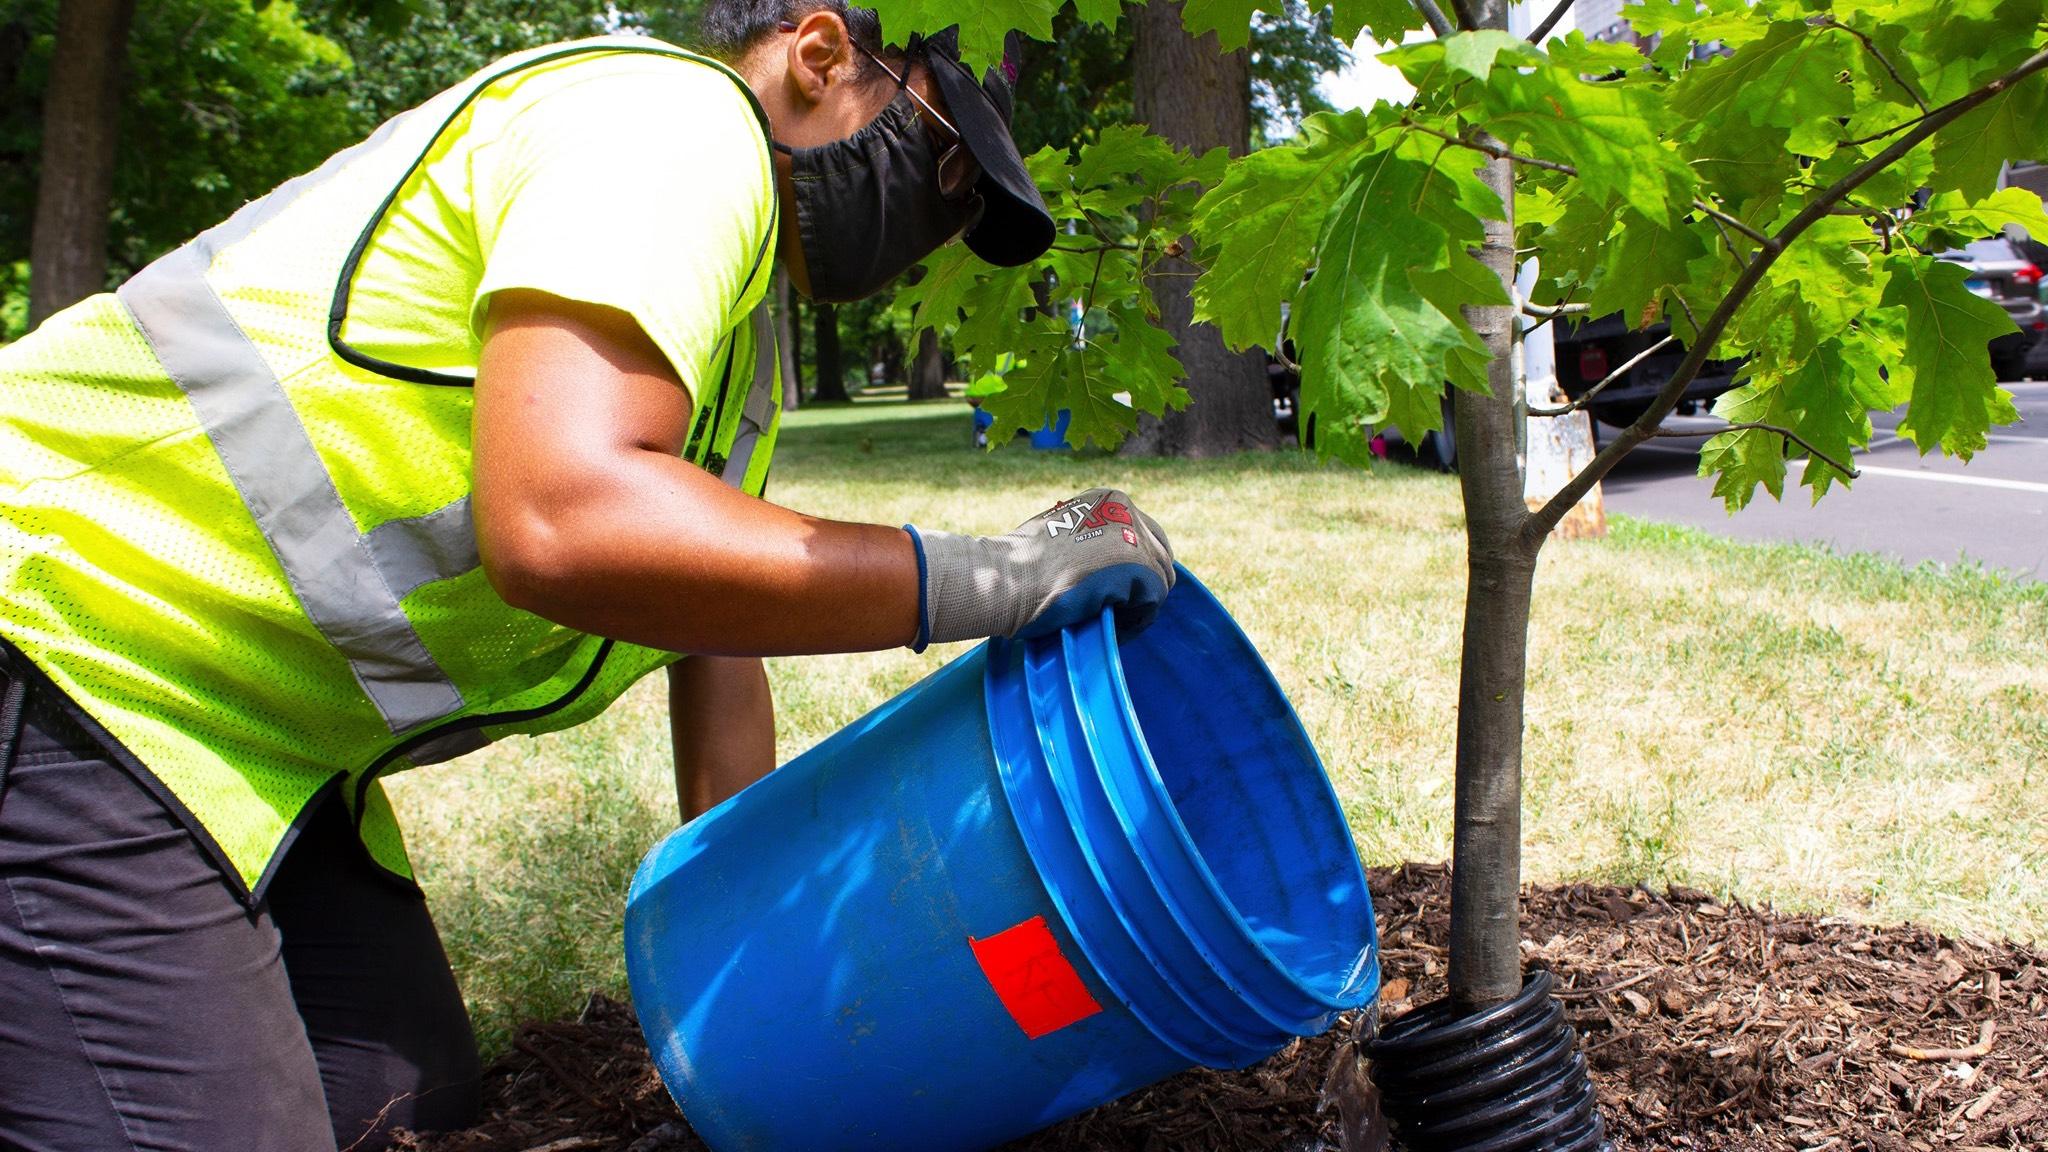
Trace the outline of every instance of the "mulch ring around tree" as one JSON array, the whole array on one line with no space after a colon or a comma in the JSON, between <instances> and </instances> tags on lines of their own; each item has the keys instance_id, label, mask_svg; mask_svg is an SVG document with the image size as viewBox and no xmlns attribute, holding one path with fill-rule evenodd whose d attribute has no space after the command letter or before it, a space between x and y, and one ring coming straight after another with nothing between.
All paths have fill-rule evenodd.
<instances>
[{"instance_id":1,"label":"mulch ring around tree","mask_svg":"<svg viewBox=\"0 0 2048 1152\"><path fill-rule=\"evenodd\" d=\"M1890 1152L2048 1147L2048 954L2028 946L1723 904L1698 891L1571 885L1527 890L1523 918L1525 960L1554 972L1570 1018L1583 1038L1617 1152L1656 1149L1785 1149ZM1240 1072L1190 1071L1009 1146L1008 1152L1361 1152L1381 1144L1352 1055L1356 1017L1322 1036L1296 1042L1268 1061ZM398 1140L410 1152L684 1152L702 1148L660 1086L629 1006L595 995L579 1020L530 1024L488 1074L484 1122L468 1131ZM1370 872L1382 938L1383 1012L1392 1019L1444 992L1449 872L1438 864Z\"/></svg>"}]
</instances>

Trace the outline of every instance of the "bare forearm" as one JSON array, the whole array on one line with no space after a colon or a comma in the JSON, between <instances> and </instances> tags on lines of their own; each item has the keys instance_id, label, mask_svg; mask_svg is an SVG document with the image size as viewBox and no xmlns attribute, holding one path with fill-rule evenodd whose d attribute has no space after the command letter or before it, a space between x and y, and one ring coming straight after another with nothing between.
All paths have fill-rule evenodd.
<instances>
[{"instance_id":1,"label":"bare forearm","mask_svg":"<svg viewBox=\"0 0 2048 1152\"><path fill-rule=\"evenodd\" d=\"M479 368L474 418L472 504L483 569L507 602L568 627L677 652L740 655L796 654L880 649L910 643L916 634L919 582L914 544L901 529L811 519L739 493L679 457L691 427L691 397L668 363L626 314L528 292L495 296Z\"/></svg>"},{"instance_id":2,"label":"bare forearm","mask_svg":"<svg viewBox=\"0 0 2048 1152\"><path fill-rule=\"evenodd\" d=\"M683 821L691 820L771 771L776 758L772 695L760 659L692 656L669 666L670 719L675 758L678 798Z\"/></svg>"},{"instance_id":3,"label":"bare forearm","mask_svg":"<svg viewBox=\"0 0 2048 1152\"><path fill-rule=\"evenodd\" d=\"M678 459L641 452L590 482L602 490L567 494L553 507L527 509L517 556L498 564L489 537L482 540L486 570L509 601L568 627L671 651L726 655L780 655L881 649L908 644L916 632L918 579L914 545L902 529L811 518L744 496Z\"/></svg>"}]
</instances>

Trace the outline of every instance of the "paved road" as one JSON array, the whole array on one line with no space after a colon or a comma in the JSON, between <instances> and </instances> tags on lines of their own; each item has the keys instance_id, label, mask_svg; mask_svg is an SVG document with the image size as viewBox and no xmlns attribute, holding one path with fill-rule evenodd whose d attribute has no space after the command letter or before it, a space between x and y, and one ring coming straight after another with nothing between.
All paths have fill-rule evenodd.
<instances>
[{"instance_id":1,"label":"paved road","mask_svg":"<svg viewBox=\"0 0 2048 1152\"><path fill-rule=\"evenodd\" d=\"M1906 562L1967 560L2048 581L2048 381L2008 383L2023 422L1993 431L1989 448L1967 465L1936 454L1924 457L1895 434L1896 417L1878 416L1871 451L1857 457L1863 476L1848 491L1838 487L1814 507L1808 489L1796 485L1804 461L1793 464L1782 504L1760 491L1750 507L1731 518L1710 494L1711 482L1697 476L1697 447L1672 440L1645 445L1620 463L1603 485L1607 509L1643 518L1682 523L1738 538L1824 542L1844 551L1874 551ZM1710 428L1720 421L1705 417L1672 419L1673 427Z\"/></svg>"}]
</instances>

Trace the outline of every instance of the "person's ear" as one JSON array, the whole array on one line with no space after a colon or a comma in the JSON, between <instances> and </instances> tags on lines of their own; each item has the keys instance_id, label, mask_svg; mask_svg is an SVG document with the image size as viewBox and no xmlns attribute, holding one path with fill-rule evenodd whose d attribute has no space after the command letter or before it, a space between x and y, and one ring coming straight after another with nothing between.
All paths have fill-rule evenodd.
<instances>
[{"instance_id":1,"label":"person's ear","mask_svg":"<svg viewBox=\"0 0 2048 1152\"><path fill-rule=\"evenodd\" d=\"M789 45L788 74L791 84L805 101L813 105L823 102L831 80L845 81L853 64L851 36L842 18L831 11L817 10L806 15L799 23Z\"/></svg>"}]
</instances>

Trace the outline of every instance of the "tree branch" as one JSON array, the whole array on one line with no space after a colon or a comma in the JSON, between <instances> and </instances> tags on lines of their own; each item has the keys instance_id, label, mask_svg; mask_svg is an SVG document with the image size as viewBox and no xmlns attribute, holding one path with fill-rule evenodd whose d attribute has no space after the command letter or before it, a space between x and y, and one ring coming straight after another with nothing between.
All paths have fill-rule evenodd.
<instances>
[{"instance_id":1,"label":"tree branch","mask_svg":"<svg viewBox=\"0 0 2048 1152\"><path fill-rule=\"evenodd\" d=\"M1585 407L1604 389L1665 347L1676 342L1676 336L1667 335L1616 368L1581 396L1560 407L1553 408L1529 407L1528 414L1532 416L1551 417L1562 416Z\"/></svg>"},{"instance_id":2,"label":"tree branch","mask_svg":"<svg viewBox=\"0 0 2048 1152\"><path fill-rule=\"evenodd\" d=\"M1652 436L1698 374L1715 343L1771 265L1793 241L1872 176L1890 166L1944 126L2048 66L2048 50L2030 56L2011 71L1923 117L1899 139L1827 187L1778 232L1748 265L1704 325L1698 325L1686 356L1641 418L1614 438L1524 525L1532 544L1540 542L1621 458Z\"/></svg>"},{"instance_id":3,"label":"tree branch","mask_svg":"<svg viewBox=\"0 0 2048 1152\"><path fill-rule=\"evenodd\" d=\"M1771 240L1768 236L1735 216L1722 211L1704 199L1695 199L1692 203L1693 207L1702 212L1718 223L1723 224L1740 232L1761 246L1768 245Z\"/></svg>"},{"instance_id":4,"label":"tree branch","mask_svg":"<svg viewBox=\"0 0 2048 1152\"><path fill-rule=\"evenodd\" d=\"M1582 303L1563 303L1553 306L1546 306L1524 301L1520 305L1520 309L1523 314L1538 319L1551 319L1560 316L1585 314L1591 312L1590 305Z\"/></svg>"},{"instance_id":5,"label":"tree branch","mask_svg":"<svg viewBox=\"0 0 2048 1152\"><path fill-rule=\"evenodd\" d=\"M1570 8L1575 0L1560 0L1526 39L1532 44L1541 45L1543 40Z\"/></svg>"},{"instance_id":6,"label":"tree branch","mask_svg":"<svg viewBox=\"0 0 2048 1152\"><path fill-rule=\"evenodd\" d=\"M1472 9L1472 0L1451 0L1451 6L1457 17L1458 31L1477 31L1483 26L1478 14Z\"/></svg>"},{"instance_id":7,"label":"tree branch","mask_svg":"<svg viewBox=\"0 0 2048 1152\"><path fill-rule=\"evenodd\" d=\"M2038 66L2030 67L2038 57L2031 57L2012 72L1921 116L1912 118L1870 136L1844 142L1839 147L1854 147L1871 143L1943 116L1934 130L1996 95L2011 83L2039 70Z\"/></svg>"},{"instance_id":8,"label":"tree branch","mask_svg":"<svg viewBox=\"0 0 2048 1152\"><path fill-rule=\"evenodd\" d=\"M1903 77L1867 34L1857 29L1837 22L1831 14L1823 14L1814 18L1814 26L1834 29L1846 32L1858 39L1875 59L1880 63L1893 80L1916 104L1924 114L1929 110L1926 102Z\"/></svg>"},{"instance_id":9,"label":"tree branch","mask_svg":"<svg viewBox=\"0 0 2048 1152\"><path fill-rule=\"evenodd\" d=\"M1744 265L1745 259L1738 249L1728 230L1719 219L1712 219L1713 223L1720 235L1724 244L1731 254L1731 258L1735 259L1739 270Z\"/></svg>"},{"instance_id":10,"label":"tree branch","mask_svg":"<svg viewBox=\"0 0 2048 1152\"><path fill-rule=\"evenodd\" d=\"M1404 126L1494 158L1558 172L1573 177L1578 177L1578 170L1570 165L1517 154L1497 144L1456 136L1417 122L1404 116L1402 122Z\"/></svg>"},{"instance_id":11,"label":"tree branch","mask_svg":"<svg viewBox=\"0 0 2048 1152\"><path fill-rule=\"evenodd\" d=\"M1414 5L1438 37L1446 37L1457 30L1438 5L1432 0L1413 0Z\"/></svg>"},{"instance_id":12,"label":"tree branch","mask_svg":"<svg viewBox=\"0 0 2048 1152\"><path fill-rule=\"evenodd\" d=\"M1731 423L1724 427L1695 430L1658 429L1651 434L1656 438L1675 438L1710 437L1729 432L1760 430L1777 434L1801 446L1813 457L1833 467L1840 473L1852 479L1860 477L1860 470L1837 460L1819 449L1791 429L1765 422Z\"/></svg>"}]
</instances>

